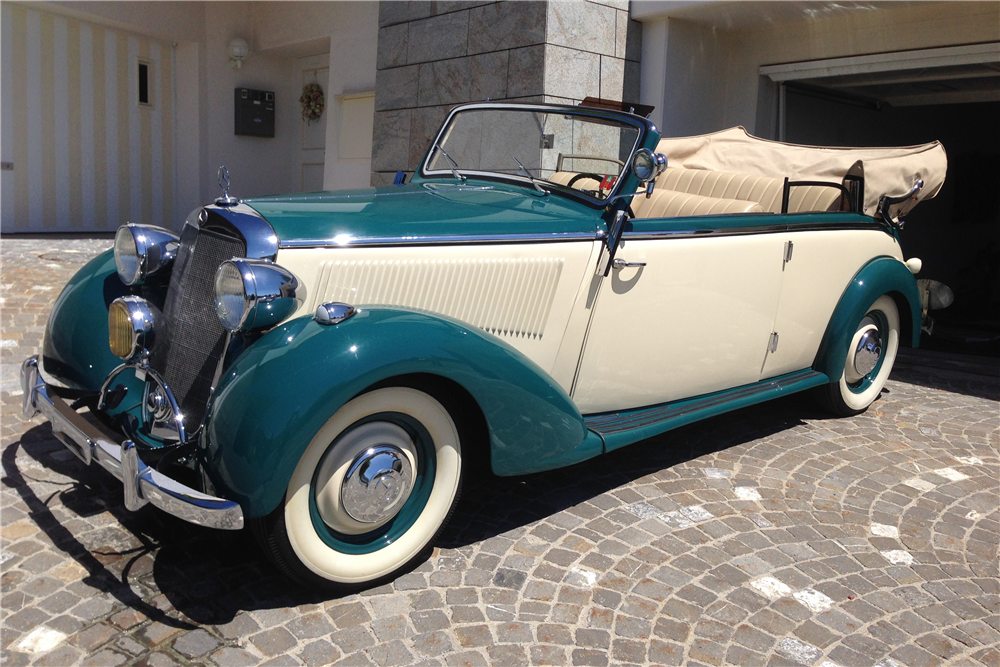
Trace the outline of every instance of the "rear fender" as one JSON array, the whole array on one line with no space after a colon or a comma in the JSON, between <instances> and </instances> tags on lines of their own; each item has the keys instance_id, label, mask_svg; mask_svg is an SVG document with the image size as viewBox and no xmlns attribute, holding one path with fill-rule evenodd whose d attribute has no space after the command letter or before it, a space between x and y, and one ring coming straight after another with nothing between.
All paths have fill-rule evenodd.
<instances>
[{"instance_id":1,"label":"rear fender","mask_svg":"<svg viewBox=\"0 0 1000 667\"><path fill-rule=\"evenodd\" d=\"M423 373L446 378L462 386L476 400L488 424L491 466L498 475L523 474L563 466L602 452L600 437L588 433L580 413L563 389L537 365L499 339L455 320L425 313L385 308L366 309L336 326L323 326L304 316L281 325L254 343L226 370L210 406L202 445L206 470L219 493L240 503L248 517L263 516L279 505L293 470L314 434L341 406L370 387L399 376Z\"/></svg>"},{"instance_id":2,"label":"rear fender","mask_svg":"<svg viewBox=\"0 0 1000 667\"><path fill-rule=\"evenodd\" d=\"M909 341L913 348L919 345L922 313L919 294L915 279L907 267L897 259L883 256L872 260L859 270L845 290L825 331L813 369L826 374L832 380L838 380L842 375L850 343L857 326L871 305L882 295L891 295L899 310L901 329L901 345Z\"/></svg>"}]
</instances>

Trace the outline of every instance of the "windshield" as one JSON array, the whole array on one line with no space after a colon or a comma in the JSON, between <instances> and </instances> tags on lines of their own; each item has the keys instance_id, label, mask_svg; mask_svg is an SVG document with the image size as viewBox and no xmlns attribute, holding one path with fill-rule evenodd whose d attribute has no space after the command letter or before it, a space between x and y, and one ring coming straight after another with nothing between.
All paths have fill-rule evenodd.
<instances>
[{"instance_id":1,"label":"windshield","mask_svg":"<svg viewBox=\"0 0 1000 667\"><path fill-rule=\"evenodd\" d=\"M473 108L456 113L430 152L424 171L425 175L443 175L458 178L478 174L500 174L532 180L539 190L569 188L599 200L606 199L614 189L639 139L639 128L618 120L574 115L561 112L504 108Z\"/></svg>"}]
</instances>

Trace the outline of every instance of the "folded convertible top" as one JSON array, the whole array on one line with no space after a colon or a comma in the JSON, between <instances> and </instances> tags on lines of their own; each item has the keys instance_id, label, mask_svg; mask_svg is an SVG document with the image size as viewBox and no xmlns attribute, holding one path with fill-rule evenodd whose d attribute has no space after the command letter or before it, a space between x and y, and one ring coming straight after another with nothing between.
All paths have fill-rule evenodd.
<instances>
[{"instance_id":1,"label":"folded convertible top","mask_svg":"<svg viewBox=\"0 0 1000 667\"><path fill-rule=\"evenodd\" d=\"M875 215L881 195L896 196L906 194L919 179L924 180L924 186L914 197L891 209L892 218L903 216L921 200L934 197L940 190L944 182L947 168L947 154L939 141L921 145L890 148L851 148L806 146L766 140L751 135L742 126L694 137L661 138L657 150L667 156L670 167L707 170L786 178L792 181L821 181L843 183L846 175L864 177L863 213Z\"/></svg>"}]
</instances>

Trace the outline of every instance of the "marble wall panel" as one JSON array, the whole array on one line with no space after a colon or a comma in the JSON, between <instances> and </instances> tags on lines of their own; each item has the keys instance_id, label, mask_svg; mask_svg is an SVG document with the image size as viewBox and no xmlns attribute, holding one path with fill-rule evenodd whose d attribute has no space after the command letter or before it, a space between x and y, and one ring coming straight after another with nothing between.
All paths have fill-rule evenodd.
<instances>
[{"instance_id":1,"label":"marble wall panel","mask_svg":"<svg viewBox=\"0 0 1000 667\"><path fill-rule=\"evenodd\" d=\"M467 53L469 22L469 11L461 11L410 22L409 26L407 63L411 64L435 61L463 56Z\"/></svg>"},{"instance_id":2,"label":"marble wall panel","mask_svg":"<svg viewBox=\"0 0 1000 667\"><path fill-rule=\"evenodd\" d=\"M544 93L581 100L588 96L600 96L600 55L549 44L545 48Z\"/></svg>"},{"instance_id":3,"label":"marble wall panel","mask_svg":"<svg viewBox=\"0 0 1000 667\"><path fill-rule=\"evenodd\" d=\"M377 70L376 77L375 109L379 111L391 109L411 108L417 105L418 97L418 65L404 67Z\"/></svg>"},{"instance_id":4,"label":"marble wall panel","mask_svg":"<svg viewBox=\"0 0 1000 667\"><path fill-rule=\"evenodd\" d=\"M371 172L370 185L374 187L387 186L392 185L395 177L395 172ZM407 182L409 182L411 174L407 174Z\"/></svg>"},{"instance_id":5,"label":"marble wall panel","mask_svg":"<svg viewBox=\"0 0 1000 667\"><path fill-rule=\"evenodd\" d=\"M592 2L583 2L567 0L551 0L548 5L546 20L546 43L554 44L611 56L615 55L615 48L618 11L605 5L599 5Z\"/></svg>"},{"instance_id":6,"label":"marble wall panel","mask_svg":"<svg viewBox=\"0 0 1000 667\"><path fill-rule=\"evenodd\" d=\"M590 1L600 5L604 5L620 10L628 11L629 7L629 0L590 0Z\"/></svg>"},{"instance_id":7,"label":"marble wall panel","mask_svg":"<svg viewBox=\"0 0 1000 667\"><path fill-rule=\"evenodd\" d=\"M478 55L470 57L470 82L469 101L484 101L488 99L495 100L501 99L507 96L507 79L509 55L508 50Z\"/></svg>"},{"instance_id":8,"label":"marble wall panel","mask_svg":"<svg viewBox=\"0 0 1000 667\"><path fill-rule=\"evenodd\" d=\"M409 154L411 109L405 109L392 111L376 112L374 116L372 170L393 172L407 169L408 158Z\"/></svg>"},{"instance_id":9,"label":"marble wall panel","mask_svg":"<svg viewBox=\"0 0 1000 667\"><path fill-rule=\"evenodd\" d=\"M625 64L626 60L605 56L601 56L600 83L600 97L604 99L615 100L623 100L623 85Z\"/></svg>"},{"instance_id":10,"label":"marble wall panel","mask_svg":"<svg viewBox=\"0 0 1000 667\"><path fill-rule=\"evenodd\" d=\"M417 168L441 123L454 104L488 99L577 104L586 96L638 100L638 68L640 24L628 19L628 1L618 0L523 2L478 0L471 2L380 2L376 88L376 116L372 182L391 182L396 169L410 172ZM479 138L511 148L530 169L551 169L552 157L560 151L541 150L534 138L522 145L501 133L484 131ZM465 147L464 162L481 160L482 143ZM563 148L575 151L572 142Z\"/></svg>"},{"instance_id":11,"label":"marble wall panel","mask_svg":"<svg viewBox=\"0 0 1000 667\"><path fill-rule=\"evenodd\" d=\"M452 104L470 101L471 58L458 58L449 60L420 64L419 69L419 83L418 106L430 106L444 104Z\"/></svg>"},{"instance_id":12,"label":"marble wall panel","mask_svg":"<svg viewBox=\"0 0 1000 667\"><path fill-rule=\"evenodd\" d=\"M509 53L509 63L507 75L507 98L521 98L526 96L541 95L545 93L545 80L546 64L545 60L546 48L544 45L513 49Z\"/></svg>"},{"instance_id":13,"label":"marble wall panel","mask_svg":"<svg viewBox=\"0 0 1000 667\"><path fill-rule=\"evenodd\" d=\"M528 46L545 42L547 8L545 2L501 2L476 8L470 11L469 24L469 53L482 53Z\"/></svg>"},{"instance_id":14,"label":"marble wall panel","mask_svg":"<svg viewBox=\"0 0 1000 667\"><path fill-rule=\"evenodd\" d=\"M444 120L451 109L453 105L444 105L442 106L425 107L412 110L410 122L410 131L408 161L408 170L414 171L419 168L420 163Z\"/></svg>"},{"instance_id":15,"label":"marble wall panel","mask_svg":"<svg viewBox=\"0 0 1000 667\"><path fill-rule=\"evenodd\" d=\"M401 66L406 64L408 41L408 24L404 23L378 29L377 58L377 69L383 69Z\"/></svg>"},{"instance_id":16,"label":"marble wall panel","mask_svg":"<svg viewBox=\"0 0 1000 667\"><path fill-rule=\"evenodd\" d=\"M379 26L382 27L428 17L432 15L432 1L404 1L388 0L379 3Z\"/></svg>"}]
</instances>

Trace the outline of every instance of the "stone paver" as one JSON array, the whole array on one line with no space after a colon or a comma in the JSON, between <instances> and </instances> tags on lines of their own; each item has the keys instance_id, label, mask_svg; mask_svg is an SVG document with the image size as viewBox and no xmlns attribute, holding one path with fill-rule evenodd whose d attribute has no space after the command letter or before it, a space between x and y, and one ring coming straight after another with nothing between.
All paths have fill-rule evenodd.
<instances>
[{"instance_id":1,"label":"stone paver","mask_svg":"<svg viewBox=\"0 0 1000 667\"><path fill-rule=\"evenodd\" d=\"M566 470L518 479L488 479L468 487L452 521L427 557L395 582L337 599L291 586L269 566L248 535L199 529L147 507L134 514L123 509L121 486L99 468L88 469L57 442L43 419L22 420L17 372L20 360L40 349L48 311L68 277L111 240L2 240L0 421L0 660L5 664L245 665L272 664L428 665L795 664L814 666L996 665L1000 657L1000 583L998 578L1000 382L987 371L956 370L909 355L899 363L883 395L865 415L829 420L806 397L795 396L695 424Z\"/></svg>"}]
</instances>

